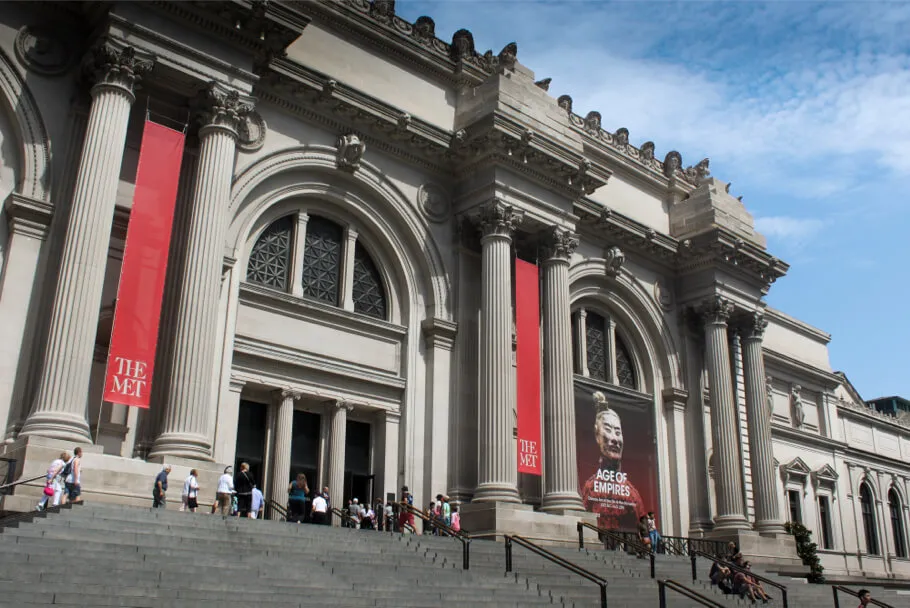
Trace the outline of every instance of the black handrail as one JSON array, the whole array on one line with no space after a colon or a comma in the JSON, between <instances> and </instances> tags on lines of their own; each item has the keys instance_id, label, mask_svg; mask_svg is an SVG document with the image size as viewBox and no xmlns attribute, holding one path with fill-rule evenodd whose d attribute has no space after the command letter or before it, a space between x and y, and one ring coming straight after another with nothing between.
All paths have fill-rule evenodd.
<instances>
[{"instance_id":1,"label":"black handrail","mask_svg":"<svg viewBox=\"0 0 910 608\"><path fill-rule=\"evenodd\" d=\"M0 487L0 496L11 493L3 490L12 484L14 480L16 472L16 467L17 459L15 459L4 457L0 457L0 462L3 462L7 463L3 483Z\"/></svg>"},{"instance_id":2,"label":"black handrail","mask_svg":"<svg viewBox=\"0 0 910 608\"><path fill-rule=\"evenodd\" d=\"M652 579L656 577L655 556L653 549L641 543L636 542L627 537L608 530L603 529L586 522L579 521L577 525L579 549L584 549L584 530L586 528L598 533L598 538L602 543L605 536L618 542L635 549L640 555L647 554L650 560L650 576Z\"/></svg>"},{"instance_id":3,"label":"black handrail","mask_svg":"<svg viewBox=\"0 0 910 608\"><path fill-rule=\"evenodd\" d=\"M352 527L356 527L359 522L352 517L347 513L336 507L332 507L331 510L332 514L338 516L343 522L347 521L348 523L353 524Z\"/></svg>"},{"instance_id":4,"label":"black handrail","mask_svg":"<svg viewBox=\"0 0 910 608\"><path fill-rule=\"evenodd\" d=\"M32 478L22 480L18 480L14 482L5 484L0 487L0 494L8 494L5 490L24 484L44 479L46 479L46 473Z\"/></svg>"},{"instance_id":5,"label":"black handrail","mask_svg":"<svg viewBox=\"0 0 910 608\"><path fill-rule=\"evenodd\" d=\"M555 554L544 548L516 535L504 535L506 554L506 573L512 573L512 544L515 543L548 560L566 569L595 583L600 587L601 603L601 608L607 608L607 580Z\"/></svg>"},{"instance_id":6,"label":"black handrail","mask_svg":"<svg viewBox=\"0 0 910 608\"><path fill-rule=\"evenodd\" d=\"M287 520L288 513L286 508L281 505L276 501L271 499L266 499L265 502L266 507L271 511L272 510L276 511L284 520ZM267 515L271 515L270 511Z\"/></svg>"},{"instance_id":7,"label":"black handrail","mask_svg":"<svg viewBox=\"0 0 910 608\"><path fill-rule=\"evenodd\" d=\"M670 555L687 556L693 551L701 551L715 556L721 558L727 554L727 542L701 538L682 537L674 536L661 536L659 543L661 553L665 553Z\"/></svg>"},{"instance_id":8,"label":"black handrail","mask_svg":"<svg viewBox=\"0 0 910 608\"><path fill-rule=\"evenodd\" d=\"M690 556L692 567L692 573L693 581L697 581L697 574L696 557L701 557L728 568L734 572L740 572L761 582L766 583L778 589L781 593L781 600L784 608L788 608L788 599L786 586L770 579L757 574L753 571L739 566L735 564L700 551L691 551Z\"/></svg>"},{"instance_id":9,"label":"black handrail","mask_svg":"<svg viewBox=\"0 0 910 608\"><path fill-rule=\"evenodd\" d=\"M832 589L834 597L834 608L840 608L840 604L838 594L839 591L850 595L859 598L859 592L843 586L838 586L834 585ZM884 608L895 608L894 606L875 599L870 598L869 603Z\"/></svg>"},{"instance_id":10,"label":"black handrail","mask_svg":"<svg viewBox=\"0 0 910 608\"><path fill-rule=\"evenodd\" d=\"M471 537L462 531L458 531L441 521L434 520L418 509L406 503L401 505L405 508L405 511L413 514L432 526L440 530L449 536L455 538L460 541L462 545L463 561L463 570L469 570L470 564L470 549Z\"/></svg>"},{"instance_id":11,"label":"black handrail","mask_svg":"<svg viewBox=\"0 0 910 608\"><path fill-rule=\"evenodd\" d=\"M704 606L711 608L725 608L725 606L673 580L658 580L659 592L659 608L667 608L667 601L666 597L668 589L676 592Z\"/></svg>"}]
</instances>

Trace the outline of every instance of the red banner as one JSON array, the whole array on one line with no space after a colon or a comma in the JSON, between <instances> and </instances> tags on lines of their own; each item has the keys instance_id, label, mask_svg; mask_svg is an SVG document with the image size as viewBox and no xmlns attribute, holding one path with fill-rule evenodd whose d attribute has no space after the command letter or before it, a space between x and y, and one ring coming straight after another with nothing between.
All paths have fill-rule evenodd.
<instances>
[{"instance_id":1,"label":"red banner","mask_svg":"<svg viewBox=\"0 0 910 608\"><path fill-rule=\"evenodd\" d=\"M134 199L129 221L108 358L103 399L109 402L145 408L149 407L161 308L170 240L185 138L184 134L146 120L144 128L137 170Z\"/></svg>"},{"instance_id":2,"label":"red banner","mask_svg":"<svg viewBox=\"0 0 910 608\"><path fill-rule=\"evenodd\" d=\"M516 258L515 265L515 306L516 328L517 427L518 431L518 471L538 476L542 475L541 452L541 367L539 273L537 266Z\"/></svg>"}]
</instances>

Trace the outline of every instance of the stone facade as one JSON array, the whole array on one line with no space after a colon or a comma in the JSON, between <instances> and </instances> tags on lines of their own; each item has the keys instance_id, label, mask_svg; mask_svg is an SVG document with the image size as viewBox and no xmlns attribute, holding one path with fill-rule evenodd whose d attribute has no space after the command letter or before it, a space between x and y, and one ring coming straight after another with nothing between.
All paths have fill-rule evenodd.
<instances>
[{"instance_id":1,"label":"stone facade","mask_svg":"<svg viewBox=\"0 0 910 608\"><path fill-rule=\"evenodd\" d=\"M364 479L374 496L386 497L408 484L420 505L448 492L477 530L566 536L583 515L576 480L574 400L596 391L648 413L656 452L658 503L664 535L737 538L745 551L766 561L794 562L793 545L782 524L797 517L813 531L828 574L910 578L907 531L910 527L910 424L868 408L844 376L830 369L826 334L767 306L762 298L789 267L770 253L744 205L702 160L687 167L674 150L657 159L654 142L633 146L627 129L608 130L598 113L575 114L568 94L557 97L519 61L517 45L480 54L466 29L440 41L428 16L410 24L394 14L394 2L338 0L308 3L226 3L219 12L202 2L9 4L0 19L0 195L0 427L5 433L3 456L14 460L20 478L38 475L58 450L85 445L85 495L90 499L144 504L163 460L181 475L194 466L209 491L222 468L242 457L255 460L266 494L280 501L290 470L311 465L312 485L330 485L337 505ZM143 411L101 402L103 375L145 115L188 128L165 294L151 408ZM516 473L514 338L511 267L513 255L540 262L542 279L544 479L536 480ZM28 485L3 498L3 509L29 509L41 488ZM602 333L587 335L592 316L603 319ZM297 443L313 456L298 460Z\"/></svg>"}]
</instances>

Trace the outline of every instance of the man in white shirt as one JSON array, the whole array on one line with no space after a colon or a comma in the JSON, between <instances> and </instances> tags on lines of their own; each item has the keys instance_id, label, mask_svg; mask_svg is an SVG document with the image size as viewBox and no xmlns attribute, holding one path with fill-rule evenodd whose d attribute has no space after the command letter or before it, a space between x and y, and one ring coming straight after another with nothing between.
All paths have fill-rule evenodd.
<instances>
[{"instance_id":1,"label":"man in white shirt","mask_svg":"<svg viewBox=\"0 0 910 608\"><path fill-rule=\"evenodd\" d=\"M311 510L311 519L314 524L329 524L327 514L328 508L328 504L324 497L320 494L318 494L313 498Z\"/></svg>"},{"instance_id":2,"label":"man in white shirt","mask_svg":"<svg viewBox=\"0 0 910 608\"><path fill-rule=\"evenodd\" d=\"M264 506L264 497L261 491L254 485L252 490L251 501L251 508L249 516L252 519L261 519L262 517Z\"/></svg>"},{"instance_id":3,"label":"man in white shirt","mask_svg":"<svg viewBox=\"0 0 910 608\"><path fill-rule=\"evenodd\" d=\"M182 503L179 511L189 511L195 513L198 506L198 496L199 486L197 477L198 473L194 468L185 480L182 493Z\"/></svg>"}]
</instances>

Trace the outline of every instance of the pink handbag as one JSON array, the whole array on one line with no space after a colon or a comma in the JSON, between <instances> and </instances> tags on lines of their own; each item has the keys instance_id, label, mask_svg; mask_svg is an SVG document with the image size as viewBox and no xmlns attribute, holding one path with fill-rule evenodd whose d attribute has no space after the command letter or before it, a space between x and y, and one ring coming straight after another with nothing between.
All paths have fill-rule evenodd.
<instances>
[{"instance_id":1,"label":"pink handbag","mask_svg":"<svg viewBox=\"0 0 910 608\"><path fill-rule=\"evenodd\" d=\"M51 497L54 496L55 492L53 488L52 487L48 485L47 487L46 485L43 491L45 496Z\"/></svg>"}]
</instances>

